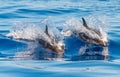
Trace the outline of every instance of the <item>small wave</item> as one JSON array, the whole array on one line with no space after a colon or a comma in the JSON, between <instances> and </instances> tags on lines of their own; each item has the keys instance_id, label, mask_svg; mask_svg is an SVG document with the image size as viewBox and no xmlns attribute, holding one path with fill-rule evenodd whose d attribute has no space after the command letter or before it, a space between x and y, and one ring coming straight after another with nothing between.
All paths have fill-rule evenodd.
<instances>
[{"instance_id":1,"label":"small wave","mask_svg":"<svg viewBox=\"0 0 120 77\"><path fill-rule=\"evenodd\" d=\"M0 43L3 43L0 45L0 49L2 52L3 49L7 50L13 48L21 47L21 46L26 44L12 40L8 39L0 39Z\"/></svg>"}]
</instances>

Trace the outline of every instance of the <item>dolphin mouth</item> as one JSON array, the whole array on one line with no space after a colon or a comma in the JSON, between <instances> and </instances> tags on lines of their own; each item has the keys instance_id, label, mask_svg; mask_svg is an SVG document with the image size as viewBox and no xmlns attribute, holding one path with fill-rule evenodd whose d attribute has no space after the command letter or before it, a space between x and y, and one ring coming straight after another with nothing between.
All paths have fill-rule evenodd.
<instances>
[{"instance_id":1,"label":"dolphin mouth","mask_svg":"<svg viewBox=\"0 0 120 77\"><path fill-rule=\"evenodd\" d=\"M108 44L102 46L107 47L108 47Z\"/></svg>"},{"instance_id":2,"label":"dolphin mouth","mask_svg":"<svg viewBox=\"0 0 120 77\"><path fill-rule=\"evenodd\" d=\"M103 41L103 44L98 44L104 47L108 47L108 43L104 43Z\"/></svg>"}]
</instances>

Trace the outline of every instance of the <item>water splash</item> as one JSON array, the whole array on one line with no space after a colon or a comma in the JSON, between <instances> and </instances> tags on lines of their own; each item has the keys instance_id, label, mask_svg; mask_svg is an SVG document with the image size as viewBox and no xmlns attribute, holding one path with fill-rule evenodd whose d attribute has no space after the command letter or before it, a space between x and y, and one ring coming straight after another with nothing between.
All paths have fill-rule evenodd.
<instances>
[{"instance_id":1,"label":"water splash","mask_svg":"<svg viewBox=\"0 0 120 77\"><path fill-rule=\"evenodd\" d=\"M28 40L34 40L34 42L28 42L27 45L28 43L28 48L25 48L27 49L23 52L19 52L15 54L15 57L19 57L26 58L27 56L27 59L39 59L40 57L39 53L40 54L43 54L43 55L40 56L46 56L46 54L48 53L49 55L49 53L51 54L55 54L55 52L49 52L51 51L46 48L45 49L43 45L43 48L41 44L41 46L38 44L40 39L41 39L48 43L49 44L51 45L49 46L54 46L56 50L62 50L61 48L65 45L64 44L62 40L63 40L63 37L59 36L61 35L60 33L55 26L54 24L53 26L53 22L51 25L51 21L50 23L49 19L45 19L41 21L39 25L24 23L15 23L13 28L11 30L9 34L7 34L8 37L12 36L14 39L19 40L25 40L26 42L26 38ZM50 38L45 32L45 28L46 24L48 27L48 31L51 37L56 39L57 43L56 41L54 44L53 39ZM59 51L55 51L57 52ZM46 53L45 55L44 53Z\"/></svg>"},{"instance_id":2,"label":"water splash","mask_svg":"<svg viewBox=\"0 0 120 77\"><path fill-rule=\"evenodd\" d=\"M15 39L26 39L30 40L43 39L46 41L51 42L47 35L44 33L45 29L46 24L47 25L49 29L49 34L56 38L60 40L61 40L65 37L62 37L60 33L53 22L50 22L52 21L48 18L44 19L40 22L40 24L39 25L33 24L29 23L31 24L27 23L24 23L20 22L14 23L14 25L10 31L11 32L6 35L6 36L10 37L11 36Z\"/></svg>"},{"instance_id":3,"label":"water splash","mask_svg":"<svg viewBox=\"0 0 120 77\"><path fill-rule=\"evenodd\" d=\"M81 49L79 50L78 51L77 57L75 57L75 59L74 58L75 55L73 55L72 60L78 59L77 60L101 60L101 59L103 60L107 60L108 58L109 53L108 51L108 47L104 47L97 45L97 46L92 43L94 43L94 38L99 40L99 39L105 43L104 46L107 42L108 44L107 32L105 28L106 28L106 24L101 20L90 16L91 17L85 18L88 25L91 29L91 30L87 29L84 25L83 27L83 22L80 20L73 18L67 21L63 24L63 30L61 32L63 35L68 37L72 35L77 37L77 38L81 37L79 35L79 33L85 33L87 34L86 38L87 37L89 36L91 40L93 38L93 40L88 41L87 43L80 38L80 40L84 42L85 44L79 48ZM92 29L95 30L101 34L101 37L96 33L93 31L92 32ZM89 40L88 38L87 40Z\"/></svg>"},{"instance_id":4,"label":"water splash","mask_svg":"<svg viewBox=\"0 0 120 77\"><path fill-rule=\"evenodd\" d=\"M46 24L48 26L50 35L51 35L56 38L62 41L59 44L58 42L58 46L62 46L60 45L63 44L62 42L64 38L65 37L61 35L59 31L56 27L58 27L48 18L45 19L43 19L40 23L39 25L34 24L22 23L21 22L16 24L17 23L15 23L13 28L11 30L9 34L7 34L7 36L11 36L15 39L25 39L32 40L43 39L51 44L52 44L51 40L44 32ZM82 21L81 21L78 19L73 18L69 20L64 23L61 27L63 27L63 29L61 33L66 36L70 36L74 31L74 33L81 32L89 33L89 36L99 38L99 36L88 30L82 25ZM103 40L108 41L107 38L107 34L105 30L102 28L105 28L101 26L103 26L102 24L104 23L100 23L103 21L100 22L100 20L96 21L98 20L93 18L95 17L91 18L93 17L89 17L87 18L86 18L88 25L93 28L97 30L101 33L103 37L102 38ZM24 56L27 55L27 58L29 54L29 58L39 56L37 55L35 55L30 57L30 55L34 54L32 53L36 54L36 51L42 51L40 50L45 51L45 48L44 50L42 49L41 48L38 43L34 42L35 43L28 43L28 48L25 50L25 54L24 52L22 53L16 53L17 56L22 56L20 55ZM78 54L82 53L80 54L84 54L87 48L83 47L81 48L80 49L80 53L78 49L77 53L78 51ZM71 52L73 51L69 51L69 53ZM38 52L37 52L37 54L40 53ZM78 47L80 47L79 45ZM95 21L97 22L94 22ZM96 24L98 25L95 25Z\"/></svg>"}]
</instances>

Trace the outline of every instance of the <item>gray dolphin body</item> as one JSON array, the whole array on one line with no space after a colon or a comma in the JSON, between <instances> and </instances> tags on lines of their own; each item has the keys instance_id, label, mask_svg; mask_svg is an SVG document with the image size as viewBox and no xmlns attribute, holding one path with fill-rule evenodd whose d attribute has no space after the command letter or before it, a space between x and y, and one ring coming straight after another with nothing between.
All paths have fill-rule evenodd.
<instances>
[{"instance_id":1,"label":"gray dolphin body","mask_svg":"<svg viewBox=\"0 0 120 77\"><path fill-rule=\"evenodd\" d=\"M102 33L102 31L99 31L93 28L90 28L87 24L84 18L82 18L83 23L83 27L81 28L85 28L81 31L78 31L78 30L74 32L71 33L76 36L81 40L85 42L87 42L87 44L91 44L91 46L86 46L82 48L81 49L81 50L77 56L75 56L75 59L78 60L108 60L109 58L108 44L107 37L103 35L105 35L105 32ZM98 46L93 46L93 45L97 45ZM74 56L73 59L74 61Z\"/></svg>"},{"instance_id":2,"label":"gray dolphin body","mask_svg":"<svg viewBox=\"0 0 120 77\"><path fill-rule=\"evenodd\" d=\"M48 26L46 24L46 28L45 33L51 41L51 43L48 42L43 39L38 39L38 43L43 47L46 49L50 49L49 50L56 53L57 54L58 54L57 58L62 58L64 56L62 56L64 52L65 47L63 43L64 42L62 42L49 34L48 30Z\"/></svg>"},{"instance_id":3,"label":"gray dolphin body","mask_svg":"<svg viewBox=\"0 0 120 77\"><path fill-rule=\"evenodd\" d=\"M83 19L82 17L83 25L87 31L87 32L82 31L84 32L80 32L76 33L81 40L90 44L100 45L106 47L108 45L107 38L104 38L103 34L99 31L98 31L95 29L89 27L86 22L84 18ZM91 37L91 35L92 35L92 36ZM93 38L93 36L94 36L94 37Z\"/></svg>"}]
</instances>

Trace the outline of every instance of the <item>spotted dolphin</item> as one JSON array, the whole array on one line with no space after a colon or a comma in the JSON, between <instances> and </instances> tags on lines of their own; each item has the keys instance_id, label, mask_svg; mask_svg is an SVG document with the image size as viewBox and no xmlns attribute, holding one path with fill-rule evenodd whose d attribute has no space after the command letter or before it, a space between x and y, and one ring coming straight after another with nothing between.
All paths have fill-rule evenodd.
<instances>
[{"instance_id":1,"label":"spotted dolphin","mask_svg":"<svg viewBox=\"0 0 120 77\"><path fill-rule=\"evenodd\" d=\"M38 39L38 43L46 49L48 49L53 52L57 53L59 55L56 57L61 58L64 52L65 46L62 41L61 41L49 34L48 30L48 26L46 25L45 33L51 41L51 43L46 41L43 39Z\"/></svg>"},{"instance_id":2,"label":"spotted dolphin","mask_svg":"<svg viewBox=\"0 0 120 77\"><path fill-rule=\"evenodd\" d=\"M105 38L103 34L99 31L98 31L95 29L89 27L86 22L84 18L82 18L84 28L85 27L87 31L88 32L80 32L78 33L78 37L82 40L88 43L98 45L104 46L104 47L108 45L107 38ZM91 34L93 35L95 36L91 36Z\"/></svg>"}]
</instances>

